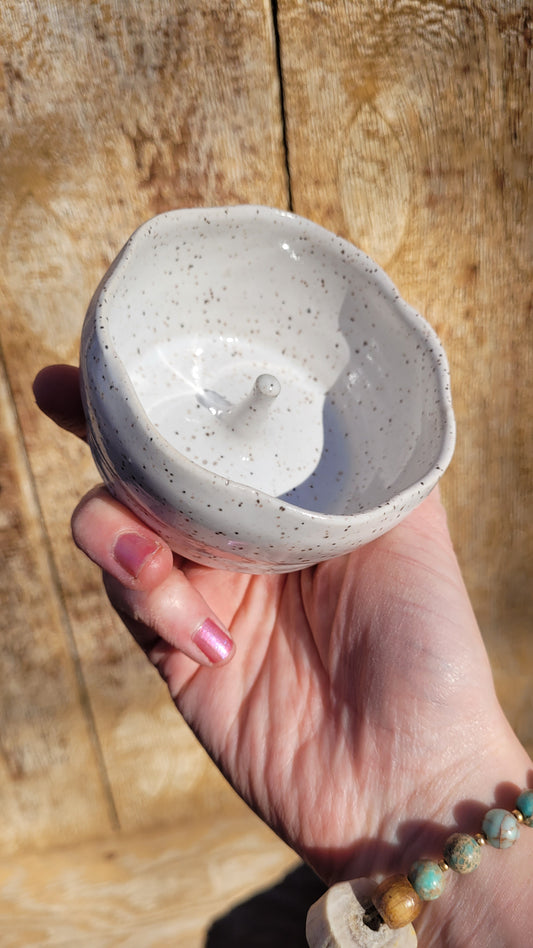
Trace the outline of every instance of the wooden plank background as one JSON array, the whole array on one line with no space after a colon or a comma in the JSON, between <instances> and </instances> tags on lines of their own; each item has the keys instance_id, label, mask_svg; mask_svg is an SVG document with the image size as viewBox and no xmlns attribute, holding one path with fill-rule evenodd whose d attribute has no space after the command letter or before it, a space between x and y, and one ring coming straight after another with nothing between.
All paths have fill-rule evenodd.
<instances>
[{"instance_id":1,"label":"wooden plank background","mask_svg":"<svg viewBox=\"0 0 533 948\"><path fill-rule=\"evenodd\" d=\"M492 657L498 687L512 723L531 750L533 746L533 666L530 647L533 610L532 448L533 404L531 393L533 338L531 276L533 238L531 192L533 150L531 8L523 2L377 2L324 4L318 0L287 0L280 4L280 32L291 190L294 209L354 241L385 267L405 298L425 315L442 338L450 360L458 436L454 464L442 483L451 527L468 586Z\"/></svg>"},{"instance_id":2,"label":"wooden plank background","mask_svg":"<svg viewBox=\"0 0 533 948\"><path fill-rule=\"evenodd\" d=\"M493 663L498 688L511 723L533 752L531 453L531 166L533 147L531 80L531 17L527 4L513 0L445 3L422 0L277 0L153 0L143 5L117 0L3 0L0 17L3 68L0 92L0 405L1 566L0 735L0 857L59 846L215 817L241 820L244 834L257 829L174 712L160 681L139 656L107 606L97 571L72 547L69 516L79 496L97 479L86 449L57 431L35 409L30 384L36 371L50 360L75 363L83 312L100 277L134 227L156 212L179 206L261 203L292 209L351 239L384 266L403 294L437 329L449 354L458 431L456 456L442 484L452 531ZM281 868L289 856L268 839Z\"/></svg>"}]
</instances>

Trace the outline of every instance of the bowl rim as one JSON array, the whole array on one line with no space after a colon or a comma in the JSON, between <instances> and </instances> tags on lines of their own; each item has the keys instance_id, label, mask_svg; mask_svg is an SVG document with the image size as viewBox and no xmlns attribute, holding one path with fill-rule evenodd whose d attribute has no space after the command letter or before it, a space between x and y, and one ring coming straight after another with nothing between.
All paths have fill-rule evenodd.
<instances>
[{"instance_id":1,"label":"bowl rim","mask_svg":"<svg viewBox=\"0 0 533 948\"><path fill-rule=\"evenodd\" d=\"M456 427L452 404L450 374L446 353L436 332L423 316L404 299L391 279L379 264L348 240L309 219L288 210L258 204L238 204L210 207L177 208L155 215L136 228L117 255L97 287L88 308L82 333L81 352L85 349L88 322L92 322L92 331L106 355L106 366L120 386L129 411L150 432L154 446L195 477L227 489L229 481L231 489L245 496L260 497L269 503L282 504L287 511L297 512L298 517L320 522L372 522L384 508L414 508L421 494L426 495L435 487L451 461L455 447ZM328 513L308 509L249 485L233 480L203 467L183 454L166 439L152 423L137 393L125 364L113 345L110 320L105 313L105 298L123 268L128 265L138 243L150 234L156 222L172 224L186 217L210 222L209 218L250 223L265 218L287 222L299 228L307 228L314 243L341 251L344 262L349 263L351 258L360 265L370 264L372 277L383 296L400 308L402 318L424 341L434 364L437 383L436 404L440 410L442 425L439 450L426 474L382 502L348 514ZM82 394L85 400L89 386L83 357L80 361L82 372Z\"/></svg>"}]
</instances>

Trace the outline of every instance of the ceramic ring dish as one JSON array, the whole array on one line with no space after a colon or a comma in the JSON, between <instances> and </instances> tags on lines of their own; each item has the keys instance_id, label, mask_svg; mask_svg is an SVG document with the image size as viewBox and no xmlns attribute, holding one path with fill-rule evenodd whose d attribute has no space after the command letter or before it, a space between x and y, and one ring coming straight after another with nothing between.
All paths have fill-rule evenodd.
<instances>
[{"instance_id":1,"label":"ceramic ring dish","mask_svg":"<svg viewBox=\"0 0 533 948\"><path fill-rule=\"evenodd\" d=\"M258 206L174 210L149 220L134 233L97 288L84 323L81 347L82 393L94 460L109 490L168 542L175 552L200 563L251 573L292 571L351 551L393 527L431 491L449 463L454 447L454 427L446 356L433 330L401 297L385 273L361 251L316 224L285 211Z\"/></svg>"}]
</instances>

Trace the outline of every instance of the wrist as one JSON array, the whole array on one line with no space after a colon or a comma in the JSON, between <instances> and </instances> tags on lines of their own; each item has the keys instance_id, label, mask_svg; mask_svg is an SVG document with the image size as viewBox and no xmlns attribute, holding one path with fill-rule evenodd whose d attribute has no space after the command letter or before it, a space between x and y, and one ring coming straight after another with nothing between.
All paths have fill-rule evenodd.
<instances>
[{"instance_id":1,"label":"wrist","mask_svg":"<svg viewBox=\"0 0 533 948\"><path fill-rule=\"evenodd\" d=\"M379 839L382 845L384 836L391 842L391 857L384 873L382 864L376 873L362 866L360 851L344 866L338 877L344 879L370 874L378 882L387 876L399 873L407 875L414 861L421 858L441 860L445 841L452 833L461 832L473 836L480 831L483 817L489 809L496 806L512 811L518 795L533 775L533 765L502 714L501 728L489 745L476 754L465 757L432 785L427 785L403 804L402 812L396 812L396 829L392 827L393 815L387 820ZM420 948L489 948L493 945L511 945L515 948L530 948L533 935L533 913L530 896L530 869L533 859L533 828L521 825L519 839L510 849L500 850L488 845L481 847L481 863L475 871L462 875L450 870L445 873L443 894L437 899L424 904L421 914L414 924L418 934Z\"/></svg>"},{"instance_id":2,"label":"wrist","mask_svg":"<svg viewBox=\"0 0 533 948\"><path fill-rule=\"evenodd\" d=\"M446 872L445 890L441 898L424 906L416 927L420 946L448 948L489 948L493 946L508 945L514 948L530 948L533 935L533 911L530 894L533 853L533 828L520 824L520 838L509 849L498 849L488 844L481 847L481 860L478 868L464 876L452 871ZM468 776L461 786L463 793L451 810L453 832L463 832L473 835L480 832L484 815L495 806L511 811L515 809L517 796L532 777L532 762L508 726L507 742L483 761L483 765Z\"/></svg>"},{"instance_id":3,"label":"wrist","mask_svg":"<svg viewBox=\"0 0 533 948\"><path fill-rule=\"evenodd\" d=\"M490 948L505 945L514 948L530 948L532 942L533 914L531 903L531 864L533 857L533 830L525 826L518 841L509 850L501 851L487 845L483 847L481 865L470 876L458 877L450 871L447 889L440 901L424 906L417 928L420 948Z\"/></svg>"}]
</instances>

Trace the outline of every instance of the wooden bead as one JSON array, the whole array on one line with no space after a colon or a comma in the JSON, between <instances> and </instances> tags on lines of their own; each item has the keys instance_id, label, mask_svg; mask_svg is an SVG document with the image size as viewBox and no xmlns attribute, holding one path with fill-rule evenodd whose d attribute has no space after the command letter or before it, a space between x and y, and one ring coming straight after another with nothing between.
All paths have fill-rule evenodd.
<instances>
[{"instance_id":1,"label":"wooden bead","mask_svg":"<svg viewBox=\"0 0 533 948\"><path fill-rule=\"evenodd\" d=\"M420 913L424 904L405 875L395 875L381 882L373 894L372 900L376 909L387 925L392 929L400 928L412 922Z\"/></svg>"},{"instance_id":2,"label":"wooden bead","mask_svg":"<svg viewBox=\"0 0 533 948\"><path fill-rule=\"evenodd\" d=\"M338 883L330 888L308 911L306 926L306 937L309 948L379 948L416 948L417 936L412 926L408 925L396 932L384 924L369 927L366 921L372 910L371 897L376 888L375 882L369 879L358 879L348 882Z\"/></svg>"}]
</instances>

